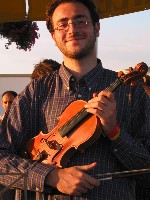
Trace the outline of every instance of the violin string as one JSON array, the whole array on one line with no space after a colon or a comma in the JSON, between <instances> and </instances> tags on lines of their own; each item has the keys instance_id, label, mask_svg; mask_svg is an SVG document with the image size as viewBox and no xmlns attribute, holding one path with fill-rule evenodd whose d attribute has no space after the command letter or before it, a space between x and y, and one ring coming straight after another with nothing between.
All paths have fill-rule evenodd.
<instances>
[{"instance_id":1,"label":"violin string","mask_svg":"<svg viewBox=\"0 0 150 200\"><path fill-rule=\"evenodd\" d=\"M84 108L80 110L75 116L70 119L71 120L64 125L66 126L70 126L70 124L73 125L71 124L76 124L76 122L77 122L81 119L82 119L85 113L85 108Z\"/></svg>"},{"instance_id":2,"label":"violin string","mask_svg":"<svg viewBox=\"0 0 150 200\"><path fill-rule=\"evenodd\" d=\"M86 111L86 109L84 108L82 109L74 116L59 129L59 130L62 136L64 136L76 126L81 122L82 122L83 119L88 115L90 114Z\"/></svg>"},{"instance_id":3,"label":"violin string","mask_svg":"<svg viewBox=\"0 0 150 200\"><path fill-rule=\"evenodd\" d=\"M121 80L119 79L118 79L108 87L105 89L112 92L121 84L122 84Z\"/></svg>"}]
</instances>

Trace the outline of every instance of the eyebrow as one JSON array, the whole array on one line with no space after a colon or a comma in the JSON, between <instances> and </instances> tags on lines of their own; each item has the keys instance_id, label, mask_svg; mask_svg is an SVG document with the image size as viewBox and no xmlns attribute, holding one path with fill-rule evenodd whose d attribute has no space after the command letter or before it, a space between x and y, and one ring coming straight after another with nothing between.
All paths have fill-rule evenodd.
<instances>
[{"instance_id":1,"label":"eyebrow","mask_svg":"<svg viewBox=\"0 0 150 200\"><path fill-rule=\"evenodd\" d=\"M13 101L3 101L3 103L11 102L10 103Z\"/></svg>"},{"instance_id":2,"label":"eyebrow","mask_svg":"<svg viewBox=\"0 0 150 200\"><path fill-rule=\"evenodd\" d=\"M88 17L84 15L80 15L82 14L78 15L77 15L70 20L80 19L81 18L88 19ZM57 23L65 21L68 21L70 19L66 17L67 18L62 18L57 21Z\"/></svg>"}]
</instances>

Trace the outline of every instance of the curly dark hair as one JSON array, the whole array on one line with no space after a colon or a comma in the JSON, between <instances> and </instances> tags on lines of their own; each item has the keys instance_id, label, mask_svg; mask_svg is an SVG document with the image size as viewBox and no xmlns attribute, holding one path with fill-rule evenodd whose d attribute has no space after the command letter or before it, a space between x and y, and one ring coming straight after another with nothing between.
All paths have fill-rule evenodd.
<instances>
[{"instance_id":1,"label":"curly dark hair","mask_svg":"<svg viewBox=\"0 0 150 200\"><path fill-rule=\"evenodd\" d=\"M92 0L53 0L52 3L51 3L47 6L46 13L46 20L47 30L48 28L49 32L53 32L54 30L53 28L52 17L55 10L59 5L63 3L74 2L79 2L85 5L88 9L90 13L93 24L96 24L94 23L99 22L99 16L98 11Z\"/></svg>"},{"instance_id":2,"label":"curly dark hair","mask_svg":"<svg viewBox=\"0 0 150 200\"><path fill-rule=\"evenodd\" d=\"M34 66L34 69L31 75L31 79L34 79L39 78L56 70L60 68L60 63L58 63L58 62L51 59L44 59L44 60L39 62L39 63Z\"/></svg>"}]
</instances>

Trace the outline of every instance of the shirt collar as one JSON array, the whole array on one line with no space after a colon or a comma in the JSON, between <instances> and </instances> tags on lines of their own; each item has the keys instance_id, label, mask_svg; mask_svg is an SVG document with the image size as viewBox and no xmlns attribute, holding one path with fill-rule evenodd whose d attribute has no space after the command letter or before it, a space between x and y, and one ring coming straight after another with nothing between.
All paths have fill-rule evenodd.
<instances>
[{"instance_id":1,"label":"shirt collar","mask_svg":"<svg viewBox=\"0 0 150 200\"><path fill-rule=\"evenodd\" d=\"M92 89L94 86L95 88L96 80L99 80L99 77L102 76L104 70L102 66L102 64L100 60L101 59L97 59L97 64L94 68L81 78L81 80L84 79L85 83L87 86L87 87Z\"/></svg>"},{"instance_id":2,"label":"shirt collar","mask_svg":"<svg viewBox=\"0 0 150 200\"><path fill-rule=\"evenodd\" d=\"M74 77L72 75L67 69L64 65L63 62L60 68L59 73L59 74L62 80L65 87L68 88L69 88L69 84L71 77Z\"/></svg>"},{"instance_id":3,"label":"shirt collar","mask_svg":"<svg viewBox=\"0 0 150 200\"><path fill-rule=\"evenodd\" d=\"M86 85L90 88L93 88L95 84L95 80L97 80L97 77L102 76L104 70L102 66L101 60L99 59L97 59L97 65L90 71L82 77L79 81L79 82L84 81ZM75 77L73 77L73 76L67 69L64 65L63 62L60 68L59 73L59 74L63 82L65 87L68 88L70 88L70 79Z\"/></svg>"}]
</instances>

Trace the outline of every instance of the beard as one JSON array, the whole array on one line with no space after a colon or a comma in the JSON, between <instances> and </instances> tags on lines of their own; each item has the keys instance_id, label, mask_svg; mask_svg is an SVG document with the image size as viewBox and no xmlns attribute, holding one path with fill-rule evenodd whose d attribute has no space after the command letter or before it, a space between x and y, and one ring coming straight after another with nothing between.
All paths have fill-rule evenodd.
<instances>
[{"instance_id":1,"label":"beard","mask_svg":"<svg viewBox=\"0 0 150 200\"><path fill-rule=\"evenodd\" d=\"M56 41L56 44L57 46L63 54L64 55L69 58L74 59L80 59L84 58L91 53L94 47L95 47L96 41L96 37L91 37L93 38L89 40L85 46L80 48L76 48L74 47L73 49L69 48L66 48L66 46L62 45L63 44Z\"/></svg>"}]
</instances>

